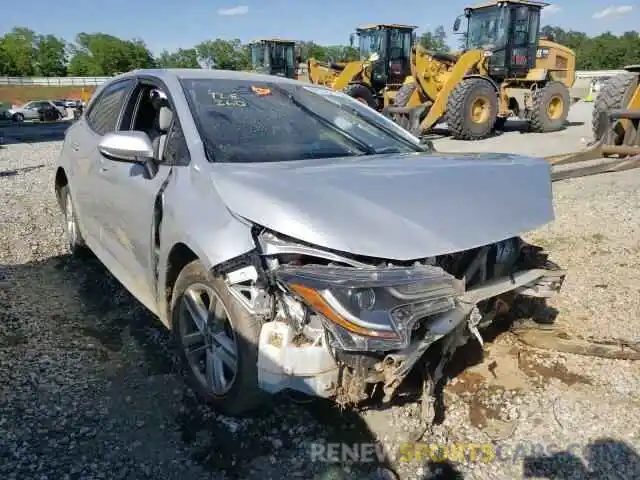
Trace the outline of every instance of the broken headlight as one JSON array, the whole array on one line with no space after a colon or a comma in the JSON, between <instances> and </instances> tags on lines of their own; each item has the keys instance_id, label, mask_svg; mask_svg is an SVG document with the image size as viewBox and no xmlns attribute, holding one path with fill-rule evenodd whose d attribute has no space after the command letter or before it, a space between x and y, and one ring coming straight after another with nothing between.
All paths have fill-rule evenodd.
<instances>
[{"instance_id":1,"label":"broken headlight","mask_svg":"<svg viewBox=\"0 0 640 480\"><path fill-rule=\"evenodd\" d=\"M412 330L418 320L447 311L455 307L455 298L463 292L463 284L439 267L419 265L411 267L371 267L361 268L337 266L307 265L303 266L285 265L278 268L277 276L287 289L296 295L314 312L323 316L325 326L329 329L344 350L366 350L385 351L407 347L409 343Z\"/></svg>"}]
</instances>

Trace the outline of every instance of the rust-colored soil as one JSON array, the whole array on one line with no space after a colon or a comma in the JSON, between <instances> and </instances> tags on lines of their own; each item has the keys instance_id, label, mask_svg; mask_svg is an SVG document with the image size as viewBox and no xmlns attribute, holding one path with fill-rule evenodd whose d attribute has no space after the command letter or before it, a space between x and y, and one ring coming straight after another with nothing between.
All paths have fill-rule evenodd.
<instances>
[{"instance_id":1,"label":"rust-colored soil","mask_svg":"<svg viewBox=\"0 0 640 480\"><path fill-rule=\"evenodd\" d=\"M53 100L62 98L83 99L87 100L92 93L95 87L91 86L84 87L72 86L67 87L45 86L0 86L0 102L18 105L21 105L32 100L45 100L49 99Z\"/></svg>"}]
</instances>

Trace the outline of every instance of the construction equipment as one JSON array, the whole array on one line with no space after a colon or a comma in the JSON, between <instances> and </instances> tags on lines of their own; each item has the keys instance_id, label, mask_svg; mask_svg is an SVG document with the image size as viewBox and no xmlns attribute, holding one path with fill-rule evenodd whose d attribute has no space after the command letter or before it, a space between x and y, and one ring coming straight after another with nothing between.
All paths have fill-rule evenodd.
<instances>
[{"instance_id":1,"label":"construction equipment","mask_svg":"<svg viewBox=\"0 0 640 480\"><path fill-rule=\"evenodd\" d=\"M271 75L282 76L289 78L296 78L296 67L294 53L296 42L292 40L286 40L274 38L256 39L249 44L251 53L252 67L254 71Z\"/></svg>"},{"instance_id":2,"label":"construction equipment","mask_svg":"<svg viewBox=\"0 0 640 480\"><path fill-rule=\"evenodd\" d=\"M380 110L384 105L386 92L399 89L410 70L411 47L415 40L415 26L395 24L376 24L359 27L356 31L355 35L351 35L351 46L355 46L355 36L357 36L360 60L350 62L338 63L333 61L321 62L313 58L308 60L308 76L311 83L324 85L336 90L342 91L375 109Z\"/></svg>"},{"instance_id":3,"label":"construction equipment","mask_svg":"<svg viewBox=\"0 0 640 480\"><path fill-rule=\"evenodd\" d=\"M594 103L592 126L594 140L592 144L580 152L550 156L545 159L557 170L552 173L552 180L558 180L602 173L627 170L640 167L640 64L624 67L626 72L610 78L605 82L599 91ZM557 167L600 159L614 159L565 171L558 171Z\"/></svg>"},{"instance_id":4,"label":"construction equipment","mask_svg":"<svg viewBox=\"0 0 640 480\"><path fill-rule=\"evenodd\" d=\"M457 139L474 140L487 137L497 128L501 128L508 117L513 116L528 120L532 131L545 132L560 130L564 127L571 102L569 90L575 81L575 54L571 49L546 39L541 39L539 34L541 10L550 4L532 0L492 0L483 4L466 8L465 13L456 19L453 30L458 33L463 16L467 18L466 48L460 55L451 55L433 52L416 45L411 54L411 73L393 99L390 94L385 102L384 113L416 135L423 135L441 121L445 121L452 136Z\"/></svg>"}]
</instances>

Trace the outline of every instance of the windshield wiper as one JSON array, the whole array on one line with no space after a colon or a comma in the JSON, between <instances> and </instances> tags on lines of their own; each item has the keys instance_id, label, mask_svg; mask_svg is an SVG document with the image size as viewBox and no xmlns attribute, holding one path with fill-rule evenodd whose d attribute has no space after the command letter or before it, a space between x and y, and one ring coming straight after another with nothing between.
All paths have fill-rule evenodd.
<instances>
[{"instance_id":1,"label":"windshield wiper","mask_svg":"<svg viewBox=\"0 0 640 480\"><path fill-rule=\"evenodd\" d=\"M348 133L344 131L335 125L329 120L314 111L295 98L295 96L281 87L273 84L272 88L276 90L287 98L295 105L306 113L307 113L335 132L344 137L354 144L366 155L373 155L377 153L375 149Z\"/></svg>"}]
</instances>

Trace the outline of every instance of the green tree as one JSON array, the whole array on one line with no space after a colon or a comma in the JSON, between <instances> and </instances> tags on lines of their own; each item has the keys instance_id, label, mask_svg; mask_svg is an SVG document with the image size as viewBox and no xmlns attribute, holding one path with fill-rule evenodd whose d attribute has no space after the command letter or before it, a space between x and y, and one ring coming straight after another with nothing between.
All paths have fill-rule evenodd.
<instances>
[{"instance_id":1,"label":"green tree","mask_svg":"<svg viewBox=\"0 0 640 480\"><path fill-rule=\"evenodd\" d=\"M108 34L100 33L94 33L90 34L82 32L76 36L77 48L70 62L69 70L75 73L83 71L92 71L91 75L112 75L125 72L139 68L147 68L155 66L155 60L143 41L138 39L130 40L124 40Z\"/></svg>"},{"instance_id":2,"label":"green tree","mask_svg":"<svg viewBox=\"0 0 640 480\"><path fill-rule=\"evenodd\" d=\"M346 62L356 60L359 58L359 53L357 49L353 47L349 46L341 45L334 45L332 46L322 47L324 51L324 55L325 59L331 59L338 62Z\"/></svg>"},{"instance_id":3,"label":"green tree","mask_svg":"<svg viewBox=\"0 0 640 480\"><path fill-rule=\"evenodd\" d=\"M4 61L4 74L12 76L32 76L36 74L36 48L35 44L36 36L35 32L25 27L15 27L0 40L3 52Z\"/></svg>"},{"instance_id":4,"label":"green tree","mask_svg":"<svg viewBox=\"0 0 640 480\"><path fill-rule=\"evenodd\" d=\"M67 73L66 42L62 39L50 34L45 35L38 35L35 40L36 46L36 53L35 57L37 74L43 76L65 76Z\"/></svg>"},{"instance_id":5,"label":"green tree","mask_svg":"<svg viewBox=\"0 0 640 480\"><path fill-rule=\"evenodd\" d=\"M429 31L425 32L419 36L419 41L420 45L426 49L431 50L437 52L447 52L449 49L446 42L446 34L445 30L443 26L438 26L433 32Z\"/></svg>"},{"instance_id":6,"label":"green tree","mask_svg":"<svg viewBox=\"0 0 640 480\"><path fill-rule=\"evenodd\" d=\"M196 48L192 48L188 49L179 49L176 51L171 53L165 50L160 54L157 60L157 65L162 68L200 68L200 65L198 61L198 54Z\"/></svg>"},{"instance_id":7,"label":"green tree","mask_svg":"<svg viewBox=\"0 0 640 480\"><path fill-rule=\"evenodd\" d=\"M326 48L311 41L303 41L299 43L298 48L299 56L305 61L311 58L314 58L319 61L323 61L327 59L327 55Z\"/></svg>"},{"instance_id":8,"label":"green tree","mask_svg":"<svg viewBox=\"0 0 640 480\"><path fill-rule=\"evenodd\" d=\"M239 39L225 40L218 38L217 39L205 41L195 46L198 58L207 68L213 68L225 70L242 70L249 69L251 64L251 58L245 45L243 45Z\"/></svg>"},{"instance_id":9,"label":"green tree","mask_svg":"<svg viewBox=\"0 0 640 480\"><path fill-rule=\"evenodd\" d=\"M585 33L571 30L567 31L559 27L546 25L541 30L541 34L550 38L554 41L573 49L576 54L576 68L582 70L619 69L626 65L640 63L640 37L637 31L629 31L620 36L607 32L594 37L589 37Z\"/></svg>"}]
</instances>

